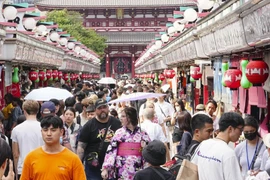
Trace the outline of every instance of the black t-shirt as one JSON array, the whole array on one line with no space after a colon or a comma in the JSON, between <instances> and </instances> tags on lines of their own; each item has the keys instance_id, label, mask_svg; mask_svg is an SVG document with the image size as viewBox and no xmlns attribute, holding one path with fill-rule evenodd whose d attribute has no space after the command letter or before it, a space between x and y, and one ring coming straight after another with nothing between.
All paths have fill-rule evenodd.
<instances>
[{"instance_id":1,"label":"black t-shirt","mask_svg":"<svg viewBox=\"0 0 270 180\"><path fill-rule=\"evenodd\" d=\"M80 142L84 142L87 143L86 149L85 149L84 153L84 157L90 153L91 152L98 152L99 146L101 142L106 131L106 128L109 121L110 124L108 128L109 128L107 132L106 138L105 138L101 152L99 152L99 160L100 164L102 164L104 160L105 154L108 146L111 140L115 133L115 131L121 127L121 124L119 120L111 116L110 115L110 119L107 123L103 123L99 122L96 118L94 118L88 121L87 122L83 127L80 133L79 140Z\"/></svg>"},{"instance_id":2,"label":"black t-shirt","mask_svg":"<svg viewBox=\"0 0 270 180\"><path fill-rule=\"evenodd\" d=\"M156 172L150 167L147 168L143 170L138 171L135 175L134 180L163 180L163 178L158 175L157 172ZM175 180L174 176L171 173L160 167L154 168L157 170L165 177L165 180Z\"/></svg>"}]
</instances>

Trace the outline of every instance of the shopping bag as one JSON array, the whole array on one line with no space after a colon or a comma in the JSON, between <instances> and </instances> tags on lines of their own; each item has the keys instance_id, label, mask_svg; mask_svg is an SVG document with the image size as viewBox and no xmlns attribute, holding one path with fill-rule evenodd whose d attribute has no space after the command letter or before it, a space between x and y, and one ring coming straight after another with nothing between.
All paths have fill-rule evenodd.
<instances>
[{"instance_id":1,"label":"shopping bag","mask_svg":"<svg viewBox=\"0 0 270 180\"><path fill-rule=\"evenodd\" d=\"M182 163L178 174L176 180L199 180L198 172L198 168L196 164L193 163L186 159L184 159Z\"/></svg>"}]
</instances>

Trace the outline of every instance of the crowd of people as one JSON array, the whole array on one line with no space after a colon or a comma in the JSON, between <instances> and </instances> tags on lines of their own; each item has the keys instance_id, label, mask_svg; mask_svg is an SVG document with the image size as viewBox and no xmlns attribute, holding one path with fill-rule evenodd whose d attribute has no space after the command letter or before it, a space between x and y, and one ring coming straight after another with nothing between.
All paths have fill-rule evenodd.
<instances>
[{"instance_id":1,"label":"crowd of people","mask_svg":"<svg viewBox=\"0 0 270 180\"><path fill-rule=\"evenodd\" d=\"M103 179L146 180L162 180L166 179L171 180L176 179L176 174L167 171L172 164L175 154L184 157L187 153L192 156L191 162L197 165L199 180L244 180L250 178L264 179L269 177L270 169L270 133L262 138L259 132L259 125L258 120L251 116L247 116L243 119L241 113L234 112L217 113L218 105L214 100L209 100L205 105L201 104L197 105L194 113L190 112L184 98L175 98L169 88L165 93L159 84L150 83L144 84L138 80L134 86L124 87L124 84L119 85L101 85L85 81L87 82L79 82L72 88L65 85L61 87L71 91L75 95L64 100L51 99L47 101L23 100L24 92L22 98L15 98L9 93L5 95L5 106L0 113L0 130L1 134L0 143L0 178L8 180L46 180L50 179L73 180L99 180ZM116 103L109 102L135 92L164 93L164 96ZM231 147L230 142L237 142L242 134L246 139L235 147Z\"/></svg>"}]
</instances>

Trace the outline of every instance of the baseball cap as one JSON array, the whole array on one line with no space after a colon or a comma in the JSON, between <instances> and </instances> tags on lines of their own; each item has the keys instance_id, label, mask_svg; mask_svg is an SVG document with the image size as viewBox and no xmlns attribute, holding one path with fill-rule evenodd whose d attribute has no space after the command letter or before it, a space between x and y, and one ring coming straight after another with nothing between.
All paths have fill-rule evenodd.
<instances>
[{"instance_id":1,"label":"baseball cap","mask_svg":"<svg viewBox=\"0 0 270 180\"><path fill-rule=\"evenodd\" d=\"M45 102L41 105L41 111L39 111L43 114L47 114L54 113L56 109L55 106L55 104L53 102L49 101Z\"/></svg>"},{"instance_id":2,"label":"baseball cap","mask_svg":"<svg viewBox=\"0 0 270 180\"><path fill-rule=\"evenodd\" d=\"M97 99L96 104L95 102L95 107L96 109L104 105L108 106L107 105L107 101L103 99Z\"/></svg>"}]
</instances>

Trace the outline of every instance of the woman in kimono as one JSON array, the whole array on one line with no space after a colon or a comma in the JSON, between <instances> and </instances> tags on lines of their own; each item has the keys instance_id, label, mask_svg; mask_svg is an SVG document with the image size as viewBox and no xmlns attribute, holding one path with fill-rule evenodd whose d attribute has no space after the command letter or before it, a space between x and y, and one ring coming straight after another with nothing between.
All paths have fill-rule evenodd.
<instances>
[{"instance_id":1,"label":"woman in kimono","mask_svg":"<svg viewBox=\"0 0 270 180\"><path fill-rule=\"evenodd\" d=\"M126 107L120 114L120 120L123 127L117 130L108 147L104 162L102 166L102 171L101 175L103 179L114 179L118 180L121 179L128 180L132 180L136 172L144 168L144 161L142 155L142 149L150 140L150 139L146 132L142 131L138 125L138 119L137 112L134 108L130 107Z\"/></svg>"}]
</instances>

